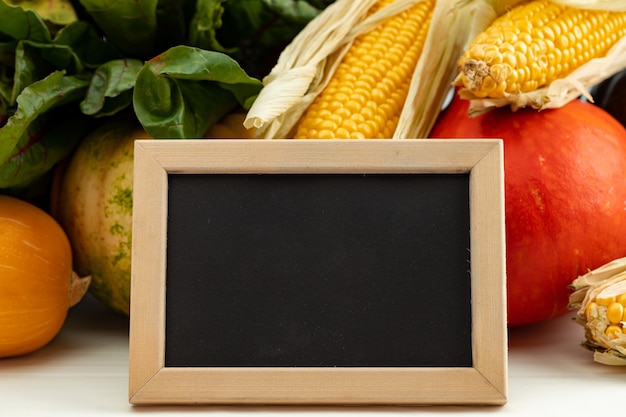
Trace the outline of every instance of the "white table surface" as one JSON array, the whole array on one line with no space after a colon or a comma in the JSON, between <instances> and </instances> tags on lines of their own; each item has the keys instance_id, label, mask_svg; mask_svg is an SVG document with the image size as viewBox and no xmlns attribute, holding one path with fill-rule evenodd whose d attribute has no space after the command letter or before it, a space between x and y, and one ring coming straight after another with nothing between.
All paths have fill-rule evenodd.
<instances>
[{"instance_id":1,"label":"white table surface","mask_svg":"<svg viewBox=\"0 0 626 417\"><path fill-rule=\"evenodd\" d=\"M451 406L419 407L229 407L220 406L208 407L178 406L134 407L128 403L128 320L113 313L89 296L71 310L64 327L59 334L49 345L30 355L0 360L0 417L105 416L153 414L158 415L190 415L209 414L213 416L249 415L257 413L283 416L308 414L341 415L357 414L396 416L403 414L435 415L440 416L449 414L534 416L567 416L620 415L626 407L626 367L610 367L593 362L592 354L579 346L583 335L582 327L571 321L572 314L536 325L509 330L509 386L508 401L504 406L470 407Z\"/></svg>"}]
</instances>

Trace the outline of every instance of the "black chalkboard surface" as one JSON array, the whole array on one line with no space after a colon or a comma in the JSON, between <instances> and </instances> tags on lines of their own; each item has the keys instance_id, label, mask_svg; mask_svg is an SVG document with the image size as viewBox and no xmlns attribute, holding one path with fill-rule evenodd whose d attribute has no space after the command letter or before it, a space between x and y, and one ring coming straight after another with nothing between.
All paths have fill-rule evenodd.
<instances>
[{"instance_id":1,"label":"black chalkboard surface","mask_svg":"<svg viewBox=\"0 0 626 417\"><path fill-rule=\"evenodd\" d=\"M129 401L136 405L169 404L407 404L503 404L506 400L506 311L504 241L503 154L501 140L415 140L348 141L242 140L137 140L135 146L129 370Z\"/></svg>"},{"instance_id":2,"label":"black chalkboard surface","mask_svg":"<svg viewBox=\"0 0 626 417\"><path fill-rule=\"evenodd\" d=\"M469 270L469 175L352 174L188 175L169 175L168 238L166 298L167 303L165 366L471 366L471 284Z\"/></svg>"}]
</instances>

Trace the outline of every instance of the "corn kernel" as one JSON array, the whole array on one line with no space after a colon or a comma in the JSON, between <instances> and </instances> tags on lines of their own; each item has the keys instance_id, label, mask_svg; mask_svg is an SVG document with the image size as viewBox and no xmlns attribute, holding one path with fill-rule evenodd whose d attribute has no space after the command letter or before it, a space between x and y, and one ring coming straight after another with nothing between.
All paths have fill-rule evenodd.
<instances>
[{"instance_id":1,"label":"corn kernel","mask_svg":"<svg viewBox=\"0 0 626 417\"><path fill-rule=\"evenodd\" d=\"M608 306L607 311L607 318L610 323L617 324L623 319L624 313L624 306L617 302L613 302Z\"/></svg>"},{"instance_id":2,"label":"corn kernel","mask_svg":"<svg viewBox=\"0 0 626 417\"><path fill-rule=\"evenodd\" d=\"M343 127L338 127L335 131L335 137L338 139L350 139L350 131L347 129Z\"/></svg>"},{"instance_id":3,"label":"corn kernel","mask_svg":"<svg viewBox=\"0 0 626 417\"><path fill-rule=\"evenodd\" d=\"M622 330L620 326L616 325L610 325L606 328L605 333L606 335L611 338L615 338L622 334Z\"/></svg>"},{"instance_id":4,"label":"corn kernel","mask_svg":"<svg viewBox=\"0 0 626 417\"><path fill-rule=\"evenodd\" d=\"M616 297L606 297L602 298L596 298L596 302L598 305L605 306L609 307L608 306L616 302Z\"/></svg>"},{"instance_id":5,"label":"corn kernel","mask_svg":"<svg viewBox=\"0 0 626 417\"><path fill-rule=\"evenodd\" d=\"M588 303L585 309L585 316L587 320L591 320L597 318L598 314L598 306L595 302L592 302Z\"/></svg>"}]
</instances>

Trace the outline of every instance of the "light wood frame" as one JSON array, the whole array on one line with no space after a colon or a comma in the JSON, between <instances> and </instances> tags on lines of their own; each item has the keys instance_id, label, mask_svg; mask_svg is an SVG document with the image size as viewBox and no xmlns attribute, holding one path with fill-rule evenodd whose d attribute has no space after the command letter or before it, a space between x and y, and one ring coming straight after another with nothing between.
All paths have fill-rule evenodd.
<instances>
[{"instance_id":1,"label":"light wood frame","mask_svg":"<svg viewBox=\"0 0 626 417\"><path fill-rule=\"evenodd\" d=\"M320 140L136 140L135 153L129 375L129 402L135 405L170 404L275 404L410 405L459 404L501 405L507 401L507 360L503 144L497 139L411 139L350 141ZM472 342L473 365L469 367L347 368L241 368L165 367L165 314L168 174L187 174L235 173L469 173L470 211Z\"/></svg>"}]
</instances>

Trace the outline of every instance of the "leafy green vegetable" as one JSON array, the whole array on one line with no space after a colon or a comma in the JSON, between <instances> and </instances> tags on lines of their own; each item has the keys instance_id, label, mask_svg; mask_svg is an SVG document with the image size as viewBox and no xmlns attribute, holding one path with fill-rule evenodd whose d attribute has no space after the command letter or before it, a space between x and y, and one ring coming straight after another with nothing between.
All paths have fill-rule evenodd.
<instances>
[{"instance_id":1,"label":"leafy green vegetable","mask_svg":"<svg viewBox=\"0 0 626 417\"><path fill-rule=\"evenodd\" d=\"M262 87L260 79L268 73L282 50L305 25L332 1L323 0L0 0L0 189L23 187L34 181L71 152L89 128L102 118L130 113L136 117L151 136L158 138L199 138L224 115L237 107L249 108Z\"/></svg>"},{"instance_id":2,"label":"leafy green vegetable","mask_svg":"<svg viewBox=\"0 0 626 417\"><path fill-rule=\"evenodd\" d=\"M108 61L122 58L122 55L108 42L98 33L94 27L83 21L76 21L60 29L56 35L52 43L57 46L65 46L71 49L76 56L82 63L86 69L91 69L103 64Z\"/></svg>"},{"instance_id":3,"label":"leafy green vegetable","mask_svg":"<svg viewBox=\"0 0 626 417\"><path fill-rule=\"evenodd\" d=\"M226 1L221 21L223 23L216 31L216 38L227 48L236 48L230 55L250 74L261 79L267 74L275 64L280 53L308 22L334 1L327 0L250 0L248 1Z\"/></svg>"},{"instance_id":4,"label":"leafy green vegetable","mask_svg":"<svg viewBox=\"0 0 626 417\"><path fill-rule=\"evenodd\" d=\"M227 0L212 0L206 1L198 2L197 9L189 26L189 44L205 49L227 53L231 54L236 52L236 48L226 48L220 44L216 37L218 29L222 27L222 20L223 8L222 4Z\"/></svg>"},{"instance_id":5,"label":"leafy green vegetable","mask_svg":"<svg viewBox=\"0 0 626 417\"><path fill-rule=\"evenodd\" d=\"M81 129L78 130L79 134L72 137L71 133L79 121L75 118L69 123L70 127L55 136L50 136L43 134L46 128L55 123L60 128L62 124L56 123L59 117L52 117L52 110L57 109L83 96L87 88L89 81L76 76L67 76L61 71L57 71L42 80L35 82L24 89L17 99L17 110L6 122L0 130L0 160L5 161L0 167L0 188L5 188L25 186L54 165L73 148L85 132ZM69 109L63 109L61 113L72 111ZM51 148L52 143L55 147Z\"/></svg>"},{"instance_id":6,"label":"leafy green vegetable","mask_svg":"<svg viewBox=\"0 0 626 417\"><path fill-rule=\"evenodd\" d=\"M131 59L119 59L107 62L97 68L92 77L91 82L85 98L80 104L82 112L85 114L95 116L108 116L113 115L129 106L132 102L132 96L136 78L138 73L143 65L142 61Z\"/></svg>"},{"instance_id":7,"label":"leafy green vegetable","mask_svg":"<svg viewBox=\"0 0 626 417\"><path fill-rule=\"evenodd\" d=\"M12 7L0 0L0 32L14 39L19 40L28 39L41 42L51 42L51 34L41 17L33 11L23 9L19 7Z\"/></svg>"},{"instance_id":8,"label":"leafy green vegetable","mask_svg":"<svg viewBox=\"0 0 626 417\"><path fill-rule=\"evenodd\" d=\"M157 28L156 12L157 8L157 0L80 0L81 4L106 35L107 39L126 56L142 56L146 51L149 53L154 50L154 45Z\"/></svg>"},{"instance_id":9,"label":"leafy green vegetable","mask_svg":"<svg viewBox=\"0 0 626 417\"><path fill-rule=\"evenodd\" d=\"M14 6L19 6L23 8L35 11L39 16L56 24L63 25L71 23L77 19L76 13L70 1L68 0L4 0L5 3Z\"/></svg>"},{"instance_id":10,"label":"leafy green vegetable","mask_svg":"<svg viewBox=\"0 0 626 417\"><path fill-rule=\"evenodd\" d=\"M262 83L256 79L249 77L236 61L221 53L177 45L148 62L140 71L137 77L134 96L134 104L135 112L142 125L151 136L157 138L200 138L208 128L237 105L248 108L262 87Z\"/></svg>"},{"instance_id":11,"label":"leafy green vegetable","mask_svg":"<svg viewBox=\"0 0 626 417\"><path fill-rule=\"evenodd\" d=\"M34 11L10 6L0 1L0 32L11 40L0 44L1 55L0 88L0 111L4 116L0 121L0 188L24 187L44 173L72 151L74 147L86 133L86 127L94 124L94 120L84 117L76 104L86 95L90 80L89 67L96 66L118 56L97 34L95 30L84 22L76 21L64 27L56 28L51 32L48 25ZM62 129L57 128L65 124L69 125Z\"/></svg>"}]
</instances>

